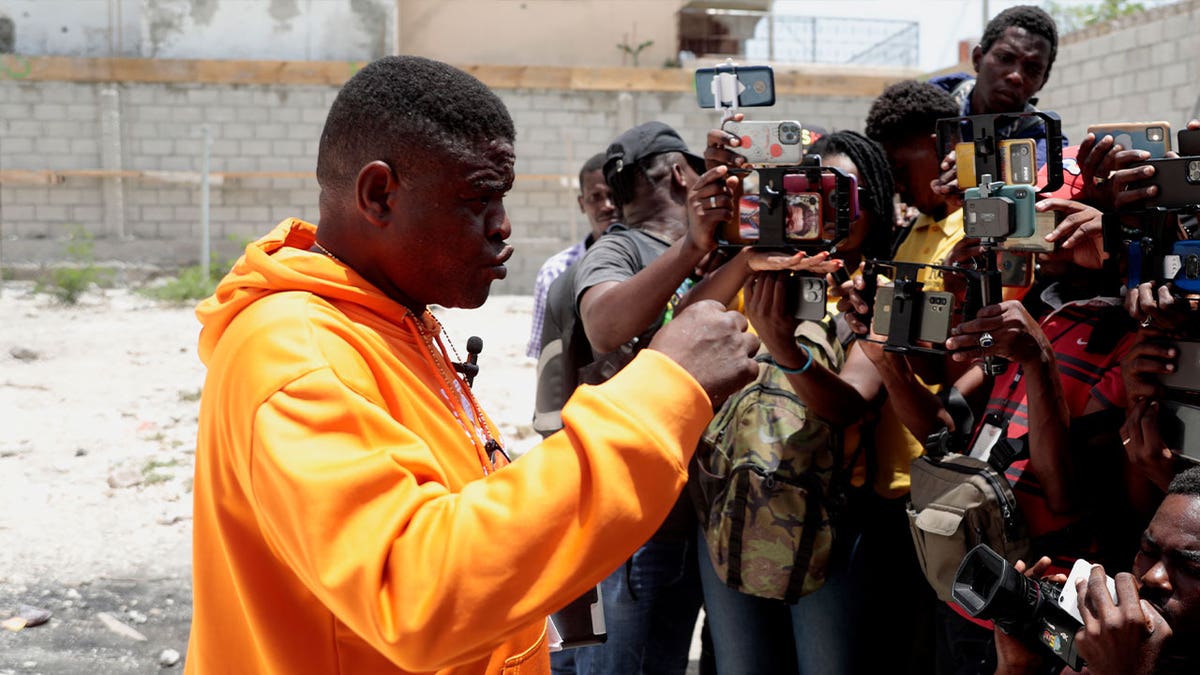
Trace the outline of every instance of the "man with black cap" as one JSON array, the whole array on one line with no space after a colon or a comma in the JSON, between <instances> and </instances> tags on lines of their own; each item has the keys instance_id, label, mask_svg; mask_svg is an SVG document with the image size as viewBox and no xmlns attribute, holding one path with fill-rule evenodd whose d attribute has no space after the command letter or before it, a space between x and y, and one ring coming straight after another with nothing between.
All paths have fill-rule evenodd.
<instances>
[{"instance_id":1,"label":"man with black cap","mask_svg":"<svg viewBox=\"0 0 1200 675\"><path fill-rule=\"evenodd\" d=\"M735 180L723 165L705 173L703 159L690 152L678 133L662 122L648 122L623 133L609 146L603 171L628 230L613 232L596 242L580 262L575 278L574 294L586 335L598 357L583 380L594 383L608 378L649 341L650 334L662 325L694 269L716 245L714 234L717 224L733 217L733 204L727 183ZM579 675L625 675L640 673L685 673L694 625L702 599L695 552L695 516L685 496L681 497L653 537L601 584L608 638L605 644L580 650L577 661Z\"/></svg>"}]
</instances>

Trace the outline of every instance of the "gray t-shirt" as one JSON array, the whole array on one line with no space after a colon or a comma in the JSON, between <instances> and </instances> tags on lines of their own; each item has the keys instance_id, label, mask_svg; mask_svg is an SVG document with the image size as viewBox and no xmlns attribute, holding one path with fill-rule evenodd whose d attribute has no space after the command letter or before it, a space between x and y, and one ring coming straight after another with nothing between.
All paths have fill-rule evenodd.
<instances>
[{"instance_id":1,"label":"gray t-shirt","mask_svg":"<svg viewBox=\"0 0 1200 675\"><path fill-rule=\"evenodd\" d=\"M670 244L656 236L637 229L630 229L613 232L597 241L577 264L574 279L574 297L577 312L583 292L594 286L609 281L622 282L638 273L669 248Z\"/></svg>"}]
</instances>

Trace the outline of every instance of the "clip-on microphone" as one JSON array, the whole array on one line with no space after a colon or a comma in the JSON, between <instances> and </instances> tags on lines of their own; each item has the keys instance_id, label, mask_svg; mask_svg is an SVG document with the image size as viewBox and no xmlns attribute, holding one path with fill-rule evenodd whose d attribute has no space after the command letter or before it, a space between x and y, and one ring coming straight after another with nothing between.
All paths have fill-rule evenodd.
<instances>
[{"instance_id":1,"label":"clip-on microphone","mask_svg":"<svg viewBox=\"0 0 1200 675\"><path fill-rule=\"evenodd\" d=\"M477 336L472 336L467 340L466 348L468 355L466 362L462 363L453 363L452 365L457 372L462 373L469 387L473 386L473 382L479 371L478 361L478 357L482 350L482 339Z\"/></svg>"}]
</instances>

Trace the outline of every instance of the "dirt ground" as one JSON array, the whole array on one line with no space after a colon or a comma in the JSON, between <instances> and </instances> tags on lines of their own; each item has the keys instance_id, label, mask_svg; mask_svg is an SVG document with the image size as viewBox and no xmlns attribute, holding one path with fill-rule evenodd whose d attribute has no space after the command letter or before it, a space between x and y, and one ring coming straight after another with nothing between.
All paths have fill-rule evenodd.
<instances>
[{"instance_id":1,"label":"dirt ground","mask_svg":"<svg viewBox=\"0 0 1200 675\"><path fill-rule=\"evenodd\" d=\"M190 306L167 306L123 289L89 292L77 306L64 307L19 281L0 286L0 622L24 614L23 605L52 612L50 622L16 631L0 629L0 674L153 673L181 670L190 619L191 489L198 399L205 372L196 355L197 324ZM500 426L509 447L519 453L538 441L531 429L535 361L524 356L532 305L530 296L493 297L480 311L440 310L436 311L461 354L470 335L479 335L485 342L475 389L485 409Z\"/></svg>"}]
</instances>

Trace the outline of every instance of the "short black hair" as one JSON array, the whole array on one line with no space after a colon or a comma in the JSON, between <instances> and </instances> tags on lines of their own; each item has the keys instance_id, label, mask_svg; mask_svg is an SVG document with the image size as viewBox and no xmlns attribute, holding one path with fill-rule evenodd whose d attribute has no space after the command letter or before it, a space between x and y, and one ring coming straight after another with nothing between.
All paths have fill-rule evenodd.
<instances>
[{"instance_id":1,"label":"short black hair","mask_svg":"<svg viewBox=\"0 0 1200 675\"><path fill-rule=\"evenodd\" d=\"M943 88L914 80L906 80L888 86L872 104L867 116L865 133L868 137L880 143L902 144L920 136L935 133L937 119L956 117L960 115L959 105Z\"/></svg>"},{"instance_id":2,"label":"short black hair","mask_svg":"<svg viewBox=\"0 0 1200 675\"><path fill-rule=\"evenodd\" d=\"M606 153L602 152L594 155L586 161L580 170L579 175L579 182L581 194L584 189L585 174L596 171L602 171L606 160Z\"/></svg>"},{"instance_id":3,"label":"short black hair","mask_svg":"<svg viewBox=\"0 0 1200 675\"><path fill-rule=\"evenodd\" d=\"M892 231L894 182L885 153L879 144L858 132L850 130L841 130L822 137L810 147L809 153L821 155L843 155L856 167L866 186L864 192L860 194L860 208L871 214L871 229L863 242L861 254L867 259L875 258L884 259L889 257L893 235Z\"/></svg>"},{"instance_id":4,"label":"short black hair","mask_svg":"<svg viewBox=\"0 0 1200 675\"><path fill-rule=\"evenodd\" d=\"M1167 494L1200 497L1200 466L1193 466L1175 476L1169 485Z\"/></svg>"},{"instance_id":5,"label":"short black hair","mask_svg":"<svg viewBox=\"0 0 1200 675\"><path fill-rule=\"evenodd\" d=\"M608 184L611 189L614 206L619 209L633 202L637 197L639 184L645 185L645 189L650 189L669 176L671 167L677 163L686 163L688 159L680 152L665 152L643 158L636 163L633 169L627 168L615 174Z\"/></svg>"},{"instance_id":6,"label":"short black hair","mask_svg":"<svg viewBox=\"0 0 1200 675\"><path fill-rule=\"evenodd\" d=\"M1037 6L1029 5L1017 5L1004 10L988 22L980 42L981 51L986 54L1011 26L1021 28L1032 34L1040 36L1047 40L1050 46L1049 59L1044 77L1048 77L1050 70L1056 59L1058 42L1058 34L1055 21L1049 14Z\"/></svg>"},{"instance_id":7,"label":"short black hair","mask_svg":"<svg viewBox=\"0 0 1200 675\"><path fill-rule=\"evenodd\" d=\"M322 189L336 189L350 184L364 165L374 160L384 160L395 164L427 157L430 149L453 153L466 150L466 146L493 140L514 141L515 128L511 117L501 99L479 80L467 73L444 63L416 56L387 56L368 64L352 76L341 88L328 113L319 144L316 174Z\"/></svg>"}]
</instances>

